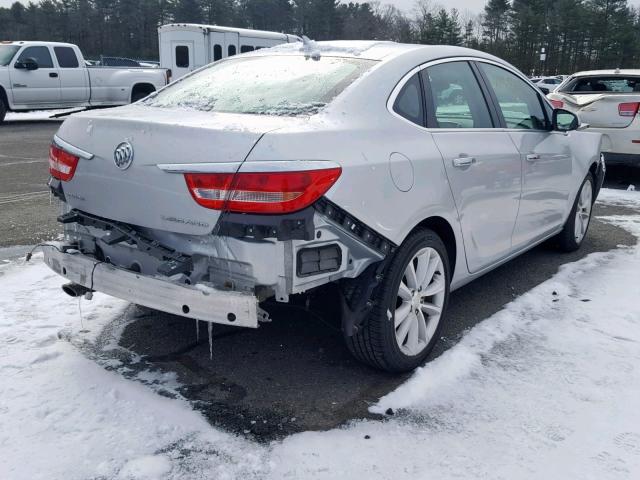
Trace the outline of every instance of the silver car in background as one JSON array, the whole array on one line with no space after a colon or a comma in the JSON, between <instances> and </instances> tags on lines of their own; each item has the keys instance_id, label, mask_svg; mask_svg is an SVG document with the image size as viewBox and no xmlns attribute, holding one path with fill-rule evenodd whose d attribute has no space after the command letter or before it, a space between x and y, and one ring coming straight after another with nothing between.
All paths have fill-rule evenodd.
<instances>
[{"instance_id":1,"label":"silver car in background","mask_svg":"<svg viewBox=\"0 0 640 480\"><path fill-rule=\"evenodd\" d=\"M46 264L72 282L63 288L74 296L95 290L159 310L214 323L256 328L265 315L260 303L271 298L280 303L332 282L339 289L343 331L348 347L357 358L379 369L408 371L423 363L437 339L446 314L450 292L551 237L565 252L579 248L587 233L593 204L603 179L604 167L600 157L600 135L582 132L574 114L553 108L525 76L502 60L480 52L456 47L407 45L384 42L308 42L281 46L219 61L187 76L135 105L74 115L63 123L50 147L51 189L64 203L65 242L43 246Z\"/></svg>"}]
</instances>

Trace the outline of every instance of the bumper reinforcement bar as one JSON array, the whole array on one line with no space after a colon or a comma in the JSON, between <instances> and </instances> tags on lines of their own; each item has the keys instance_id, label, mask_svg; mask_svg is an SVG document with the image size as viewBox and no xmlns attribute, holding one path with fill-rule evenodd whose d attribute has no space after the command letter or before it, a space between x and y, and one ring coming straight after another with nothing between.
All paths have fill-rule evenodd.
<instances>
[{"instance_id":1,"label":"bumper reinforcement bar","mask_svg":"<svg viewBox=\"0 0 640 480\"><path fill-rule=\"evenodd\" d=\"M55 272L71 281L99 292L137 304L182 316L214 323L245 327L258 328L258 302L254 295L237 292L219 290L207 287L201 288L194 286L177 284L169 281L128 271L94 259L79 252L64 252L64 244L42 246L45 263Z\"/></svg>"}]
</instances>

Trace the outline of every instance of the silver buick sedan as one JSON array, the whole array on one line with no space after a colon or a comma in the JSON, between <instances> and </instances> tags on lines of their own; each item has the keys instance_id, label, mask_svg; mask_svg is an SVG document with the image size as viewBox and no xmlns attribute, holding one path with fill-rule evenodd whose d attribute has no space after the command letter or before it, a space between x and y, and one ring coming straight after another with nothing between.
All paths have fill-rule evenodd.
<instances>
[{"instance_id":1,"label":"silver buick sedan","mask_svg":"<svg viewBox=\"0 0 640 480\"><path fill-rule=\"evenodd\" d=\"M64 204L65 241L43 245L47 265L70 281L63 289L74 297L98 291L148 307L202 321L254 328L269 317L261 307L268 298L282 303L330 282L340 291L343 333L349 349L357 358L377 368L395 372L411 370L424 361L440 335L451 291L550 238L564 251L578 250L585 237L605 168L600 155L600 135L584 132L573 113L554 109L524 75L504 61L481 52L457 47L406 45L384 42L303 42L224 59L204 67L134 105L73 115L62 124L50 148L50 189Z\"/></svg>"}]
</instances>

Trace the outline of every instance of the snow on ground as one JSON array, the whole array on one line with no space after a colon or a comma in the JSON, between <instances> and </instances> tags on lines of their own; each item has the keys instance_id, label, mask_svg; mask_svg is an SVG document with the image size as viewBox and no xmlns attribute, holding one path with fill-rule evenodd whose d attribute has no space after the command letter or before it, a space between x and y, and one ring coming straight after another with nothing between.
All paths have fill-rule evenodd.
<instances>
[{"instance_id":1,"label":"snow on ground","mask_svg":"<svg viewBox=\"0 0 640 480\"><path fill-rule=\"evenodd\" d=\"M56 110L39 111L19 112L7 112L5 119L7 121L27 121L44 120L48 119L53 115L69 112L75 111L79 109L58 109ZM60 120L64 120L63 116Z\"/></svg>"},{"instance_id":2,"label":"snow on ground","mask_svg":"<svg viewBox=\"0 0 640 480\"><path fill-rule=\"evenodd\" d=\"M507 305L504 309L471 329L455 347L416 372L406 383L380 400L372 411L396 411L387 421L356 421L344 428L326 432L306 432L269 445L259 445L213 428L181 398L164 398L138 381L132 381L102 367L83 353L83 344L94 340L98 332L130 309L123 302L100 295L82 305L84 333L80 324L77 302L58 293L62 282L36 258L29 265L19 260L0 264L0 405L0 478L4 479L253 478L400 479L407 478L524 479L555 478L581 479L640 479L640 285L640 246L591 255L564 267L554 277ZM640 192L603 191L602 201L636 207L639 215L611 217L605 219L640 236Z\"/></svg>"}]
</instances>

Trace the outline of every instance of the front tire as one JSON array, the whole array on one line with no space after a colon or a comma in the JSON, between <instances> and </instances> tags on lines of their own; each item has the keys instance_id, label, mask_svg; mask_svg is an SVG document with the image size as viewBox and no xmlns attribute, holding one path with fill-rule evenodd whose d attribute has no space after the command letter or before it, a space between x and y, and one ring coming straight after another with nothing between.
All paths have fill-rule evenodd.
<instances>
[{"instance_id":1,"label":"front tire","mask_svg":"<svg viewBox=\"0 0 640 480\"><path fill-rule=\"evenodd\" d=\"M423 363L437 341L449 298L450 270L446 248L439 236L429 229L419 229L412 233L398 249L384 272L384 278L374 294L372 310L358 330L350 337L346 337L347 347L357 359L376 368L390 372L403 372L413 370Z\"/></svg>"},{"instance_id":2,"label":"front tire","mask_svg":"<svg viewBox=\"0 0 640 480\"><path fill-rule=\"evenodd\" d=\"M572 252L578 250L582 244L587 233L590 222L594 200L593 196L595 191L595 181L593 176L590 172L583 182L575 200L573 207L562 231L558 234L557 239L560 249L565 252Z\"/></svg>"}]
</instances>

